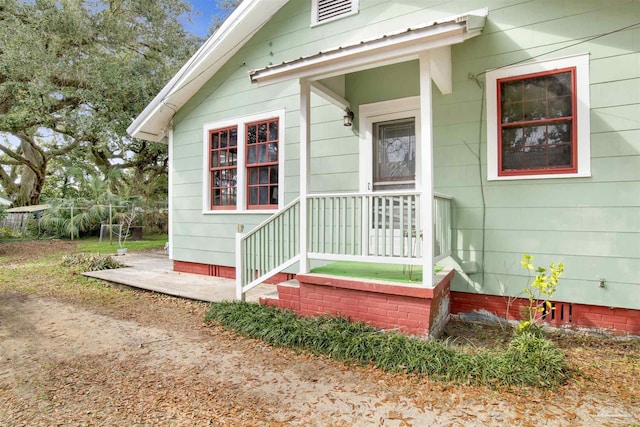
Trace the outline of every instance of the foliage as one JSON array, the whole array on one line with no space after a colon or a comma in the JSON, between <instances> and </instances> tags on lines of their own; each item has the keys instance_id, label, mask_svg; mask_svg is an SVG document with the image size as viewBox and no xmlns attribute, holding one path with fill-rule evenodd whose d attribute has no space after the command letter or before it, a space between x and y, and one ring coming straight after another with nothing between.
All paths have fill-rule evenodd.
<instances>
[{"instance_id":1,"label":"foliage","mask_svg":"<svg viewBox=\"0 0 640 427\"><path fill-rule=\"evenodd\" d=\"M19 233L14 232L13 228L7 227L0 227L0 239L15 238L21 237Z\"/></svg>"},{"instance_id":2,"label":"foliage","mask_svg":"<svg viewBox=\"0 0 640 427\"><path fill-rule=\"evenodd\" d=\"M52 194L56 197L74 196L66 193L70 183L87 174L99 174L101 178L109 180L113 191L118 191L120 185L143 186L165 181L159 177L166 175L166 146L132 139L126 135L126 128L198 46L202 40L184 31L182 20L190 17L190 4L184 0L153 0L111 1L103 0L35 1L5 0L0 7L0 156L0 184L18 205L37 203L53 163L55 167L54 177L61 183L62 194Z\"/></svg>"},{"instance_id":3,"label":"foliage","mask_svg":"<svg viewBox=\"0 0 640 427\"><path fill-rule=\"evenodd\" d=\"M124 265L109 255L78 253L80 254L67 255L63 256L62 264L67 267L75 267L84 272L121 268L125 266Z\"/></svg>"},{"instance_id":4,"label":"foliage","mask_svg":"<svg viewBox=\"0 0 640 427\"><path fill-rule=\"evenodd\" d=\"M563 352L559 349L549 340L534 333L524 332L517 335L511 340L505 353L501 356L502 360L500 364L500 376L504 384L515 385L527 384L542 387L552 387L558 384L558 379L565 378L567 370Z\"/></svg>"},{"instance_id":5,"label":"foliage","mask_svg":"<svg viewBox=\"0 0 640 427\"><path fill-rule=\"evenodd\" d=\"M527 318L521 321L518 327L518 333L526 332L541 335L542 331L539 325L539 320L543 318L544 313L549 312L554 309L550 301L555 292L561 276L564 270L564 264L561 262L557 264L551 263L549 266L549 276L545 267L534 267L533 262L533 257L528 254L524 254L521 261L521 266L529 271L535 271L536 275L534 280L528 284L524 291L529 301L526 313Z\"/></svg>"},{"instance_id":6,"label":"foliage","mask_svg":"<svg viewBox=\"0 0 640 427\"><path fill-rule=\"evenodd\" d=\"M530 386L552 388L566 381L566 368L563 355L550 341L523 335L511 344L506 352L491 352L484 350L465 352L456 349L445 342L415 338L392 332L383 332L359 322L349 322L346 318L326 317L299 317L293 312L260 305L234 302L212 303L206 317L206 321L216 320L226 327L245 335L261 339L273 345L299 348L318 354L324 354L338 360L370 364L388 371L427 375L436 379L455 382L494 385Z\"/></svg>"},{"instance_id":7,"label":"foliage","mask_svg":"<svg viewBox=\"0 0 640 427\"><path fill-rule=\"evenodd\" d=\"M121 213L120 216L121 234L119 242L120 248L125 248L126 242L130 234L131 226L136 220L138 216L135 210L130 210L132 211Z\"/></svg>"}]
</instances>

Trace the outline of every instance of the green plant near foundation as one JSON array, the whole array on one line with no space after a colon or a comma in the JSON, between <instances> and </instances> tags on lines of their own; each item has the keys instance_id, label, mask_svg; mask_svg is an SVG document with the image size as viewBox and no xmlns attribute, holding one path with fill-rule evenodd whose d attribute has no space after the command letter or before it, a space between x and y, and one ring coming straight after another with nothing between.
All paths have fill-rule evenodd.
<instances>
[{"instance_id":1,"label":"green plant near foundation","mask_svg":"<svg viewBox=\"0 0 640 427\"><path fill-rule=\"evenodd\" d=\"M530 272L535 271L536 275L534 280L528 284L524 291L528 298L530 304L526 308L526 318L520 322L517 331L520 333L531 333L535 335L541 335L542 331L539 322L542 318L545 312L551 312L554 308L550 301L556 290L561 276L564 270L564 264L561 262L557 264L550 263L548 273L546 268L542 267L535 267L533 263L533 257L528 254L524 254L521 260L521 266Z\"/></svg>"},{"instance_id":2,"label":"green plant near foundation","mask_svg":"<svg viewBox=\"0 0 640 427\"><path fill-rule=\"evenodd\" d=\"M314 317L299 317L294 312L255 304L236 302L224 302L211 304L205 320L218 322L227 328L244 335L263 340L271 345L289 347L304 350L314 354L323 354L340 361L374 366L386 371L425 375L437 380L468 384L480 384L492 386L530 386L544 388L554 388L567 380L567 370L564 354L549 340L529 334L515 336L506 349L490 350L477 349L465 351L450 345L447 341L429 340L407 336L394 332L385 332L360 322L350 322L347 318L322 316Z\"/></svg>"}]
</instances>

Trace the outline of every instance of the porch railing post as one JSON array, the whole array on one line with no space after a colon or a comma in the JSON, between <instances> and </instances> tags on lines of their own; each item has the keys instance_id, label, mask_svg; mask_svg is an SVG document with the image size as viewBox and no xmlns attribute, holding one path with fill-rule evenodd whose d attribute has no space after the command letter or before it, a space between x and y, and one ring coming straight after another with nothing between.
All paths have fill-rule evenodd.
<instances>
[{"instance_id":1,"label":"porch railing post","mask_svg":"<svg viewBox=\"0 0 640 427\"><path fill-rule=\"evenodd\" d=\"M432 119L432 93L431 70L431 59L429 53L425 52L419 57L420 83L420 114L421 124L420 135L421 151L420 158L421 186L420 209L421 215L420 222L423 235L422 247L423 267L423 282L425 286L433 287L433 241L434 237L433 228L433 167L432 156L433 142Z\"/></svg>"},{"instance_id":2,"label":"porch railing post","mask_svg":"<svg viewBox=\"0 0 640 427\"><path fill-rule=\"evenodd\" d=\"M307 197L309 185L310 143L310 85L308 81L304 79L300 79L300 173L300 191L300 220L299 247L300 258L299 263L300 273L308 273L310 269L308 255L308 202Z\"/></svg>"},{"instance_id":3,"label":"porch railing post","mask_svg":"<svg viewBox=\"0 0 640 427\"><path fill-rule=\"evenodd\" d=\"M242 247L242 238L244 235L244 226L239 224L237 230L235 237L236 271L236 299L239 301L245 301L245 296L243 290L243 278L246 265L245 254Z\"/></svg>"}]
</instances>

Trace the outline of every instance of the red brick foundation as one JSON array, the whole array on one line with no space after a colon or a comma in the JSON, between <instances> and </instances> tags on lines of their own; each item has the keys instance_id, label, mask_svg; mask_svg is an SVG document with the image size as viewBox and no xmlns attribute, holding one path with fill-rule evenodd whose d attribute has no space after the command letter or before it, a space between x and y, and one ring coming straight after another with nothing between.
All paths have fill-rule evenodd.
<instances>
[{"instance_id":1,"label":"red brick foundation","mask_svg":"<svg viewBox=\"0 0 640 427\"><path fill-rule=\"evenodd\" d=\"M324 315L340 315L384 329L394 329L407 334L423 336L437 336L447 323L449 315L449 288L453 270L444 274L438 274L439 284L434 288L353 279L317 274L300 274L296 276L300 286L284 283L278 285L279 299L263 298L260 303L285 309L290 309L303 316Z\"/></svg>"},{"instance_id":2,"label":"red brick foundation","mask_svg":"<svg viewBox=\"0 0 640 427\"><path fill-rule=\"evenodd\" d=\"M205 264L173 260L173 270L177 272L181 272L219 277L231 279L235 279L235 267ZM265 281L265 283L274 284L293 279L296 275L288 273L278 273L273 277Z\"/></svg>"},{"instance_id":3,"label":"red brick foundation","mask_svg":"<svg viewBox=\"0 0 640 427\"><path fill-rule=\"evenodd\" d=\"M553 302L554 309L545 316L544 323L557 327L575 327L593 329L603 329L616 334L625 334L640 335L640 310L561 302ZM451 292L451 314L457 314L470 313L476 311L485 310L499 317L515 320L520 320L524 309L528 306L528 300L522 298L511 300L507 317L507 305L508 301L507 297L460 292Z\"/></svg>"}]
</instances>

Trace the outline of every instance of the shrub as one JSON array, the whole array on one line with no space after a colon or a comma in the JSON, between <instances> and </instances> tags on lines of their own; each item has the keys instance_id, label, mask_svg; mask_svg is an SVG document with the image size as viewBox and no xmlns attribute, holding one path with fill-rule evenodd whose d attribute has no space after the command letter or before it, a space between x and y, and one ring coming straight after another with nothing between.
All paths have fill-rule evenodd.
<instances>
[{"instance_id":1,"label":"shrub","mask_svg":"<svg viewBox=\"0 0 640 427\"><path fill-rule=\"evenodd\" d=\"M124 265L109 255L89 254L79 253L81 254L65 255L63 258L63 265L69 267L76 267L83 272L104 270L124 267Z\"/></svg>"},{"instance_id":2,"label":"shrub","mask_svg":"<svg viewBox=\"0 0 640 427\"><path fill-rule=\"evenodd\" d=\"M545 312L549 312L554 309L550 301L556 290L560 277L564 270L564 264L561 262L557 264L552 263L548 266L550 275L547 275L547 270L543 267L534 267L533 262L533 257L528 254L524 254L521 261L521 266L529 271L536 271L535 279L523 290L528 297L529 303L525 314L526 318L520 322L517 331L519 333L532 334L538 336L542 336L542 330L538 323L543 316Z\"/></svg>"},{"instance_id":3,"label":"shrub","mask_svg":"<svg viewBox=\"0 0 640 427\"><path fill-rule=\"evenodd\" d=\"M531 386L552 388L566 380L563 354L546 339L523 334L513 339L506 352L479 350L467 353L451 346L446 342L409 337L395 332L384 332L360 322L352 322L340 317L300 317L290 311L253 304L234 302L212 303L205 317L205 321L217 321L227 328L248 336L261 339L273 345L297 348L317 354L324 354L341 361L370 364L387 371L425 374L435 379L465 383L492 385L500 384L518 386Z\"/></svg>"},{"instance_id":4,"label":"shrub","mask_svg":"<svg viewBox=\"0 0 640 427\"><path fill-rule=\"evenodd\" d=\"M567 368L563 353L550 340L531 333L520 333L511 340L501 362L500 374L504 384L511 385L532 385L542 387L553 387L563 383L567 373Z\"/></svg>"}]
</instances>

